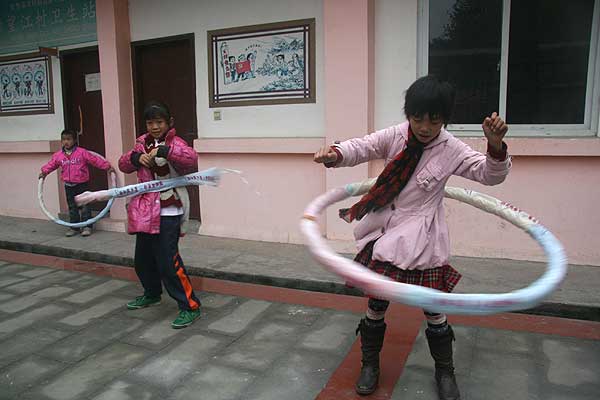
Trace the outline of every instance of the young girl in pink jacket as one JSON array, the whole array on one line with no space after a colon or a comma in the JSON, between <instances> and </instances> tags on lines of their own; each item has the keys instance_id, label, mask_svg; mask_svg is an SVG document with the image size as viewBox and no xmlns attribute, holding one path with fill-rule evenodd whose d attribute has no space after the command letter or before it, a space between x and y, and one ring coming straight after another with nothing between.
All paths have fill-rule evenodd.
<instances>
[{"instance_id":1,"label":"young girl in pink jacket","mask_svg":"<svg viewBox=\"0 0 600 400\"><path fill-rule=\"evenodd\" d=\"M384 159L386 165L373 187L360 201L350 208L340 210L340 217L348 222L359 221L354 230L354 234L359 252L355 260L371 270L403 283L419 285L451 293L462 275L449 264L449 240L443 205L444 187L451 175L458 175L488 185L495 185L503 182L512 165L503 139L509 128L496 113L484 119L482 126L488 142L487 154L476 152L446 130L454 104L454 88L430 75L416 80L406 92L404 111L408 121L373 133L362 138L353 139L321 149L314 155L314 161L329 167L349 167L375 159ZM386 328L384 317L389 304L387 300L369 298L366 316L359 322L362 350L362 368L355 389L361 396L376 391L379 375L379 357ZM461 399L454 373L452 351L453 331L444 314L424 310L427 322L426 336L435 365L435 374L440 400Z\"/></svg>"},{"instance_id":2,"label":"young girl in pink jacket","mask_svg":"<svg viewBox=\"0 0 600 400\"><path fill-rule=\"evenodd\" d=\"M44 178L53 171L60 167L61 169L61 178L65 186L66 197L69 210L70 223L76 223L91 219L91 209L87 206L78 207L75 202L74 197L89 190L89 165L104 170L110 171L113 169L108 162L102 158L77 145L77 133L71 129L62 130L61 137L61 143L62 147L60 151L54 153L50 161L41 167L39 178ZM92 234L92 225L83 228L81 232L81 236L88 236ZM70 237L75 235L80 232L80 228L73 228L66 231L66 236Z\"/></svg>"},{"instance_id":3,"label":"young girl in pink jacket","mask_svg":"<svg viewBox=\"0 0 600 400\"><path fill-rule=\"evenodd\" d=\"M182 224L188 216L189 204L186 187L157 192L146 193L133 197L128 206L128 232L136 235L136 242L134 260L136 273L144 289L144 294L127 304L128 309L133 310L160 304L162 289L161 282L171 297L178 302L179 315L170 325L176 329L185 327L193 323L200 315L200 302L195 294L178 249L178 243L182 230ZM149 102L144 110L147 132L138 138L132 150L122 155L119 160L119 169L125 173L137 172L138 182L146 182L158 179L166 179L187 173L197 165L197 154L184 140L177 136L173 125L174 121L167 106L159 102Z\"/></svg>"}]
</instances>

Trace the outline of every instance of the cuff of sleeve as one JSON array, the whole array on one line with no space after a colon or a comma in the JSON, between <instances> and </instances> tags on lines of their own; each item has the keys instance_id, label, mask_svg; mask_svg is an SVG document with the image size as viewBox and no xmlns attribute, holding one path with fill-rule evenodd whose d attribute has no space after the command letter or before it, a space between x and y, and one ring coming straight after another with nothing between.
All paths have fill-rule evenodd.
<instances>
[{"instance_id":1,"label":"cuff of sleeve","mask_svg":"<svg viewBox=\"0 0 600 400\"><path fill-rule=\"evenodd\" d=\"M502 149L499 151L494 149L488 144L487 149L487 153L494 159L498 161L505 161L507 158L507 145L503 140L502 145Z\"/></svg>"},{"instance_id":2,"label":"cuff of sleeve","mask_svg":"<svg viewBox=\"0 0 600 400\"><path fill-rule=\"evenodd\" d=\"M334 167L340 163L342 162L343 156L341 152L337 146L331 146L330 148L337 154L337 158L336 161L332 162L324 163L324 166L328 168L330 168Z\"/></svg>"},{"instance_id":3,"label":"cuff of sleeve","mask_svg":"<svg viewBox=\"0 0 600 400\"><path fill-rule=\"evenodd\" d=\"M141 167L141 164L139 160L142 154L138 152L132 152L130 158L131 163L136 167L138 168Z\"/></svg>"},{"instance_id":4,"label":"cuff of sleeve","mask_svg":"<svg viewBox=\"0 0 600 400\"><path fill-rule=\"evenodd\" d=\"M168 156L170 150L170 146L164 145L160 145L159 147L158 145L157 157L164 158L166 159Z\"/></svg>"}]
</instances>

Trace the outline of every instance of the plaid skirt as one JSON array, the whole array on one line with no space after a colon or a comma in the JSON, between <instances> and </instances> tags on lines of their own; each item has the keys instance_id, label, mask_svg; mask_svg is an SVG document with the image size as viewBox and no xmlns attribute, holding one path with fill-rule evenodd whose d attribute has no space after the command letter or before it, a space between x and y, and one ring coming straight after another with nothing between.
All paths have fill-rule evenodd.
<instances>
[{"instance_id":1,"label":"plaid skirt","mask_svg":"<svg viewBox=\"0 0 600 400\"><path fill-rule=\"evenodd\" d=\"M450 293L462 277L462 275L450 265L446 265L424 270L404 270L399 268L388 262L384 262L372 259L372 254L376 240L367 244L357 255L354 260L377 273L388 277L398 282L422 286Z\"/></svg>"}]
</instances>

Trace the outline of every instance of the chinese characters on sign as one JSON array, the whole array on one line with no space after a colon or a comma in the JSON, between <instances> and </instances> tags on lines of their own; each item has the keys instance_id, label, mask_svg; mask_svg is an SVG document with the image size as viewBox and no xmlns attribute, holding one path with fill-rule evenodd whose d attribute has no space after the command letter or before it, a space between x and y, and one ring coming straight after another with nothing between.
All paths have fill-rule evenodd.
<instances>
[{"instance_id":1,"label":"chinese characters on sign","mask_svg":"<svg viewBox=\"0 0 600 400\"><path fill-rule=\"evenodd\" d=\"M40 47L55 47L63 45L83 43L97 40L96 27L96 9L95 0L2 0L0 4L0 53L5 54L36 50Z\"/></svg>"}]
</instances>

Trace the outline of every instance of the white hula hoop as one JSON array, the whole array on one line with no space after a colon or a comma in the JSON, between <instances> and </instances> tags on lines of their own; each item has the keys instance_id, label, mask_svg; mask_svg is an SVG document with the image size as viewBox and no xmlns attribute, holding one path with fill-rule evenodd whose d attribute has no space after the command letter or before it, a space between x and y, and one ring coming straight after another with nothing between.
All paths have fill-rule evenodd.
<instances>
[{"instance_id":1,"label":"white hula hoop","mask_svg":"<svg viewBox=\"0 0 600 400\"><path fill-rule=\"evenodd\" d=\"M94 217L86 221L82 221L78 223L72 223L64 221L50 213L45 204L43 197L43 185L46 178L40 178L38 181L38 189L37 193L39 205L42 211L49 219L58 224L66 227L75 228L79 228L91 225L95 223L106 215L110 209L115 199L109 199L105 207ZM110 180L113 187L117 187L117 176L114 171L110 173ZM105 158L91 150L87 151L103 159Z\"/></svg>"},{"instance_id":2,"label":"white hula hoop","mask_svg":"<svg viewBox=\"0 0 600 400\"><path fill-rule=\"evenodd\" d=\"M400 283L378 274L351 260L336 254L327 244L322 235L316 219L328 206L352 196L356 196L366 193L377 179L371 179L363 182L355 183L331 190L313 200L306 208L300 226L312 255L327 269L340 276L353 286L361 288L365 293L381 298L422 308L435 312L469 315L483 315L527 309L539 304L542 300L555 290L565 277L567 270L567 259L562 246L555 236L531 216L511 205L493 197L470 190L452 187L445 187L445 197L460 201L497 216L524 230L542 247L547 258L547 268L542 276L525 288L502 294L466 294L448 293L415 285Z\"/></svg>"}]
</instances>

